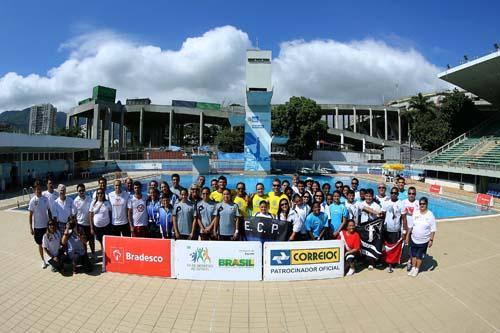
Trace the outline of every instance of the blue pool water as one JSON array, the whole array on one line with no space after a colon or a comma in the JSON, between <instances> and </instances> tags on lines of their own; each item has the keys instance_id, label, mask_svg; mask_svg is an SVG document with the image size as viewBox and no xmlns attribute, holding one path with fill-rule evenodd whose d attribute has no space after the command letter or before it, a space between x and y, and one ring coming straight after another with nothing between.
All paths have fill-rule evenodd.
<instances>
[{"instance_id":1,"label":"blue pool water","mask_svg":"<svg viewBox=\"0 0 500 333\"><path fill-rule=\"evenodd\" d=\"M483 210L477 206L448 199L425 193L426 194L417 192L417 200L422 196L427 196L429 199L429 208L438 219L458 217L465 217L496 214L496 211L488 210ZM237 183L241 181L246 184L247 193L251 193L255 192L255 187L257 183L264 183L266 193L272 190L271 186L273 179L278 178L281 180L287 180L291 182L291 177L282 175L272 176L252 176L232 174L225 175L228 181L228 188L234 189ZM322 185L328 181L333 189L335 182L339 180L345 184L350 185L351 178L346 177L312 176L316 180ZM181 175L181 185L187 187L196 181L197 176L193 175ZM359 179L360 183L359 188L371 188L377 193L377 182ZM146 193L147 185L151 179L141 179L143 186L144 196ZM220 175L206 175L206 185L210 185L210 180L218 177ZM158 181L165 180L171 185L171 179L170 175L162 175ZM107 189L108 193L114 190L111 184ZM387 193L389 193L390 188L388 183ZM27 206L20 209L27 210ZM305 180L305 175L300 177ZM75 198L76 194L70 196ZM69 187L69 191L73 190ZM88 194L93 193L89 191Z\"/></svg>"}]
</instances>

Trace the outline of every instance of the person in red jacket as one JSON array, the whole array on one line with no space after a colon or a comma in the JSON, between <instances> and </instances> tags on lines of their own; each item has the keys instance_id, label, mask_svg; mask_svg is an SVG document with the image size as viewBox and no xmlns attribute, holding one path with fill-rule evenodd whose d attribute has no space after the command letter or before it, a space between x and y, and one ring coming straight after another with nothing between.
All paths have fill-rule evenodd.
<instances>
[{"instance_id":1,"label":"person in red jacket","mask_svg":"<svg viewBox=\"0 0 500 333\"><path fill-rule=\"evenodd\" d=\"M349 264L349 269L346 275L347 276L353 275L355 271L355 266L356 260L360 253L361 245L360 235L355 231L355 224L354 220L350 219L347 222L345 229L341 230L339 234L338 239L344 240L345 248L345 263Z\"/></svg>"}]
</instances>

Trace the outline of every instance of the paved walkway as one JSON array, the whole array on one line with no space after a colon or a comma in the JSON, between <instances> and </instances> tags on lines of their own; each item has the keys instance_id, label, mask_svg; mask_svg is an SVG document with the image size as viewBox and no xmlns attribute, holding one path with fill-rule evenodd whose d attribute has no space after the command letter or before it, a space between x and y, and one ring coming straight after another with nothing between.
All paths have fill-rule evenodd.
<instances>
[{"instance_id":1,"label":"paved walkway","mask_svg":"<svg viewBox=\"0 0 500 333\"><path fill-rule=\"evenodd\" d=\"M208 332L392 332L500 332L500 241L500 219L495 217L465 221L439 222L435 245L425 263L426 270L416 278L409 278L402 269L390 274L381 270L370 271L364 270L351 277L343 279L290 282L251 282L183 281L100 272L100 265L94 274L61 275L41 268L37 250L29 233L26 213L7 211L0 211L0 245L0 320L2 331L92 332L97 331L108 332L185 332L189 331Z\"/></svg>"}]
</instances>

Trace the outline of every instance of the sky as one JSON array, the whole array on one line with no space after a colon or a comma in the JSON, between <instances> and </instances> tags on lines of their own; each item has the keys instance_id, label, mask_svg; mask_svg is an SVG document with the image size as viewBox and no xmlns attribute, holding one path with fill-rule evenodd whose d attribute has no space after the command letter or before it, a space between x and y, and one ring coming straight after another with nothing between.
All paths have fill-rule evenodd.
<instances>
[{"instance_id":1,"label":"sky","mask_svg":"<svg viewBox=\"0 0 500 333\"><path fill-rule=\"evenodd\" d=\"M500 26L496 17L500 9L499 1L399 1L250 1L141 1L22 1L2 0L0 15L0 110L21 109L37 103L52 103L61 111L67 111L80 100L91 96L92 87L98 84L117 88L119 100L134 97L150 97L155 104L170 104L172 99L194 100L227 104L243 103L245 82L245 50L250 48L270 49L273 53L273 103L283 103L292 96L307 96L321 103L380 104L387 100L451 87L435 76L448 65L457 66L465 54L471 58L493 52L493 43L500 43Z\"/></svg>"}]
</instances>

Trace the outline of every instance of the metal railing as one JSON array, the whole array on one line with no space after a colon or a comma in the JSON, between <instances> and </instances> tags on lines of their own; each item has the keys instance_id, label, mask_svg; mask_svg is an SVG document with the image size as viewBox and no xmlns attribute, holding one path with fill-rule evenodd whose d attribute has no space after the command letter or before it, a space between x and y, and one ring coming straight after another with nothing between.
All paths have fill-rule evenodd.
<instances>
[{"instance_id":1,"label":"metal railing","mask_svg":"<svg viewBox=\"0 0 500 333\"><path fill-rule=\"evenodd\" d=\"M31 199L33 194L34 194L34 190L33 187L22 188L22 200L21 204L18 200L18 207L20 204L24 205L28 203ZM29 200L26 200L26 196L27 198Z\"/></svg>"}]
</instances>

